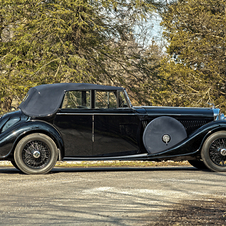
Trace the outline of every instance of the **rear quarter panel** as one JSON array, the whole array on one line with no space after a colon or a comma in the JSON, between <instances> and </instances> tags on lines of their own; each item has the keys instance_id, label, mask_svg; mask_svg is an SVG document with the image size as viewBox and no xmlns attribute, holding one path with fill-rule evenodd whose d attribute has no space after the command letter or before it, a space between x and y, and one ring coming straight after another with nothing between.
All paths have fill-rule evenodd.
<instances>
[{"instance_id":1,"label":"rear quarter panel","mask_svg":"<svg viewBox=\"0 0 226 226\"><path fill-rule=\"evenodd\" d=\"M21 122L12 127L0 135L0 158L2 159L6 159L11 156L12 156L14 150L18 142L25 136L32 133L43 133L49 136L53 139L57 146L60 150L62 156L64 153L64 144L60 134L59 131L50 124L46 122L36 120L32 121Z\"/></svg>"}]
</instances>

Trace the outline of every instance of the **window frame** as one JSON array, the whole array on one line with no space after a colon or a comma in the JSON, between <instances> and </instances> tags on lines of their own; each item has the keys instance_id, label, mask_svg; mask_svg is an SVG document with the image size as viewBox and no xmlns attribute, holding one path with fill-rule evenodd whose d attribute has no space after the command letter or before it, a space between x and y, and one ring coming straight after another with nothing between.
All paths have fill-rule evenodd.
<instances>
[{"instance_id":1,"label":"window frame","mask_svg":"<svg viewBox=\"0 0 226 226\"><path fill-rule=\"evenodd\" d=\"M92 93L91 91L93 90L67 90L66 92L65 90L64 96L62 100L62 101L60 109L67 110L88 110L92 109ZM84 96L83 98L84 92L87 92L88 91L90 95L90 100L89 107L85 106L83 107L85 108L67 108L63 108L63 106L67 93L72 92L81 92L82 97L81 98L82 104L83 102ZM85 107L87 107L86 109Z\"/></svg>"},{"instance_id":2,"label":"window frame","mask_svg":"<svg viewBox=\"0 0 226 226\"><path fill-rule=\"evenodd\" d=\"M69 90L65 91L64 96L62 100L61 106L60 109L65 110L74 110L78 111L85 110L92 110L114 109L125 109L132 108L132 105L129 99L128 100L128 95L125 90L91 90L87 89L85 90ZM71 92L74 91L78 91L82 92L85 91L85 92L89 91L90 93L90 108L71 108L62 108L66 95L67 92ZM116 94L117 108L96 108L96 91L107 92L116 92ZM119 104L119 100L120 94L121 92L123 96L125 101L126 101L127 106L125 107L120 107Z\"/></svg>"}]
</instances>

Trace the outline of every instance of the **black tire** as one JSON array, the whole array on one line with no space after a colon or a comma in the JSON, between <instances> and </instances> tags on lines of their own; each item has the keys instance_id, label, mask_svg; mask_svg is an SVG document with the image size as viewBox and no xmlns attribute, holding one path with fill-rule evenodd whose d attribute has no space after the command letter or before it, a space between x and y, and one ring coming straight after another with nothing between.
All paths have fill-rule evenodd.
<instances>
[{"instance_id":1,"label":"black tire","mask_svg":"<svg viewBox=\"0 0 226 226\"><path fill-rule=\"evenodd\" d=\"M20 170L16 164L15 161L11 161L11 163L16 169Z\"/></svg>"},{"instance_id":2,"label":"black tire","mask_svg":"<svg viewBox=\"0 0 226 226\"><path fill-rule=\"evenodd\" d=\"M51 138L44 134L39 133L35 133L27 136L21 139L18 143L15 149L14 155L14 159L17 166L20 170L26 174L45 174L49 172L55 165L57 161L58 155L58 151L57 147L55 143Z\"/></svg>"},{"instance_id":3,"label":"black tire","mask_svg":"<svg viewBox=\"0 0 226 226\"><path fill-rule=\"evenodd\" d=\"M201 160L188 160L189 163L196 168L202 170L208 169L204 162Z\"/></svg>"},{"instance_id":4,"label":"black tire","mask_svg":"<svg viewBox=\"0 0 226 226\"><path fill-rule=\"evenodd\" d=\"M226 131L219 131L209 136L204 143L204 144L201 151L201 156L205 164L210 170L218 172L225 172L226 170Z\"/></svg>"}]
</instances>

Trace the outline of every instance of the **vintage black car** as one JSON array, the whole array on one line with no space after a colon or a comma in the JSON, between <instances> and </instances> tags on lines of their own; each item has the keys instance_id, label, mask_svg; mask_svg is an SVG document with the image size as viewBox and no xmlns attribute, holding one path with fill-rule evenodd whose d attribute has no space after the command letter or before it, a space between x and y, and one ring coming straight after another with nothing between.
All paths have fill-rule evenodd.
<instances>
[{"instance_id":1,"label":"vintage black car","mask_svg":"<svg viewBox=\"0 0 226 226\"><path fill-rule=\"evenodd\" d=\"M207 168L213 171L226 171L226 121L218 108L192 108L143 106L139 107L133 107L124 88L90 84L60 83L54 84L41 85L30 89L17 111L3 115L0 119L0 160L10 160L14 166L26 174L41 174L49 172L55 165L58 160L74 161L99 160L143 160L152 161L173 160L178 161L187 160L194 166L200 169Z\"/></svg>"}]
</instances>

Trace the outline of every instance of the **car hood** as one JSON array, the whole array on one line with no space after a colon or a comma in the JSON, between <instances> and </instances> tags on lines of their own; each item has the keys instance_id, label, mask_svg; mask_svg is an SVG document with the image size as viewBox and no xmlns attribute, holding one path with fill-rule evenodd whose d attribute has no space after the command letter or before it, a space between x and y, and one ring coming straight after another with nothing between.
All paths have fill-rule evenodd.
<instances>
[{"instance_id":1,"label":"car hood","mask_svg":"<svg viewBox=\"0 0 226 226\"><path fill-rule=\"evenodd\" d=\"M165 107L147 106L141 106L139 107L134 107L135 110L139 112L142 112L148 115L153 116L167 116L178 117L182 116L187 117L187 116L192 117L202 117L209 118L213 120L214 120L214 112L212 108L200 108L182 107Z\"/></svg>"}]
</instances>

